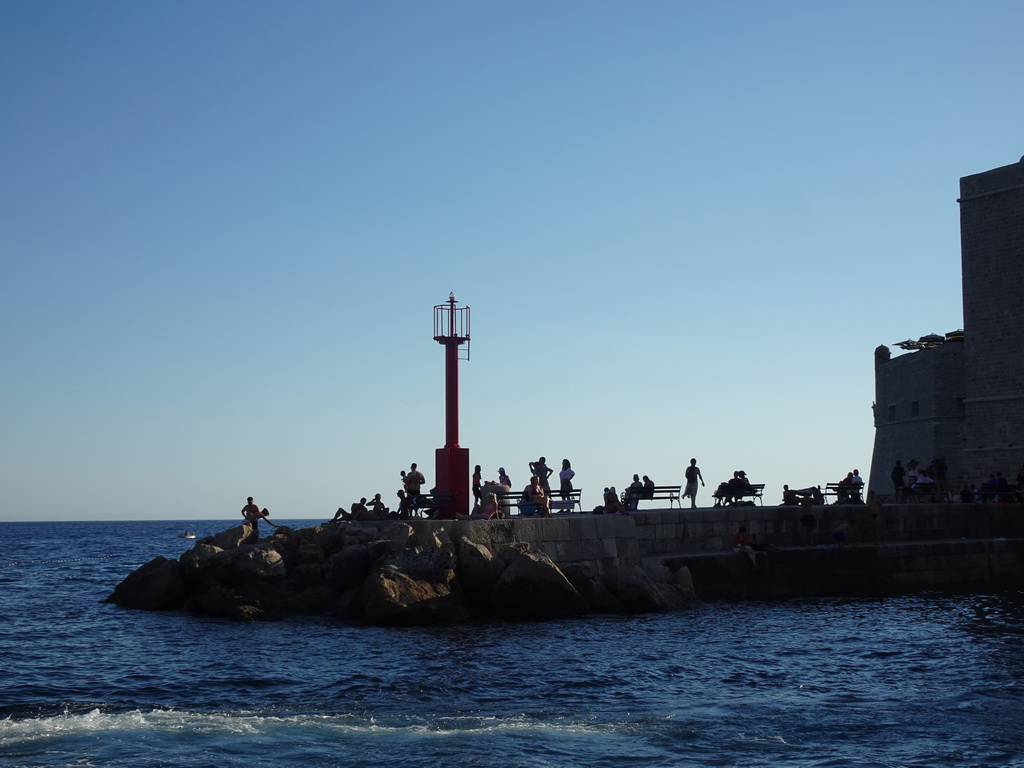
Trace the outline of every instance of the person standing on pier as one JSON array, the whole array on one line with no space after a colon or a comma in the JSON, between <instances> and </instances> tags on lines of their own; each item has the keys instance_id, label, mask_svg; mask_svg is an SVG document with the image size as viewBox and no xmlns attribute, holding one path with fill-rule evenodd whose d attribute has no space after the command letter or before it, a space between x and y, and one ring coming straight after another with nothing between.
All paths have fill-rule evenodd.
<instances>
[{"instance_id":1,"label":"person standing on pier","mask_svg":"<svg viewBox=\"0 0 1024 768\"><path fill-rule=\"evenodd\" d=\"M700 469L697 466L695 457L690 459L690 466L686 468L685 473L686 484L682 498L690 497L691 501L691 508L695 508L696 504L697 482L699 481L703 487L704 483Z\"/></svg>"},{"instance_id":2,"label":"person standing on pier","mask_svg":"<svg viewBox=\"0 0 1024 768\"><path fill-rule=\"evenodd\" d=\"M529 462L529 466L532 476L537 476L540 480L541 486L548 497L550 497L551 492L548 478L554 471L546 465L546 458L541 456L537 462Z\"/></svg>"},{"instance_id":3,"label":"person standing on pier","mask_svg":"<svg viewBox=\"0 0 1024 768\"><path fill-rule=\"evenodd\" d=\"M891 471L890 476L894 489L894 497L898 502L903 491L906 471L903 467L900 459L895 459L895 465Z\"/></svg>"},{"instance_id":4,"label":"person standing on pier","mask_svg":"<svg viewBox=\"0 0 1024 768\"><path fill-rule=\"evenodd\" d=\"M562 463L562 467L559 473L560 485L560 496L563 501L570 501L573 489L572 480L575 474L568 459L563 459ZM573 510L570 506L570 512Z\"/></svg>"},{"instance_id":5,"label":"person standing on pier","mask_svg":"<svg viewBox=\"0 0 1024 768\"><path fill-rule=\"evenodd\" d=\"M420 495L422 485L426 482L425 477L422 472L418 470L416 463L412 463L408 472L401 472L405 492L407 496L414 500Z\"/></svg>"}]
</instances>

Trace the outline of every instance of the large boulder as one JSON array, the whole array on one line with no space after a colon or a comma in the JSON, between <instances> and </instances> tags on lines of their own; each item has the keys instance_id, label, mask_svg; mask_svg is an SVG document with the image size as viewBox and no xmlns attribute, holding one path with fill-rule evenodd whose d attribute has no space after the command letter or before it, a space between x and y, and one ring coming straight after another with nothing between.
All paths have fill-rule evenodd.
<instances>
[{"instance_id":1,"label":"large boulder","mask_svg":"<svg viewBox=\"0 0 1024 768\"><path fill-rule=\"evenodd\" d=\"M372 569L373 562L370 557L367 545L361 543L348 546L332 555L326 566L325 580L340 590L344 591L361 585L369 575Z\"/></svg>"},{"instance_id":2,"label":"large boulder","mask_svg":"<svg viewBox=\"0 0 1024 768\"><path fill-rule=\"evenodd\" d=\"M374 559L393 552L404 549L410 544L413 531L412 527L406 523L394 522L381 530L377 535L368 545L370 556Z\"/></svg>"},{"instance_id":3,"label":"large boulder","mask_svg":"<svg viewBox=\"0 0 1024 768\"><path fill-rule=\"evenodd\" d=\"M214 558L219 554L226 551L208 542L208 538L196 544L193 548L183 553L179 558L183 575L191 593L202 591L214 578L215 568L210 565L215 562Z\"/></svg>"},{"instance_id":4,"label":"large boulder","mask_svg":"<svg viewBox=\"0 0 1024 768\"><path fill-rule=\"evenodd\" d=\"M458 547L458 579L467 598L473 605L488 606L492 592L501 574L507 566L503 560L494 557L488 548L484 545L468 539L460 539Z\"/></svg>"},{"instance_id":5,"label":"large boulder","mask_svg":"<svg viewBox=\"0 0 1024 768\"><path fill-rule=\"evenodd\" d=\"M258 591L248 588L230 588L212 581L205 589L192 597L186 607L190 611L206 615L224 617L239 621L275 620L283 617L284 613L274 610L268 610Z\"/></svg>"},{"instance_id":6,"label":"large boulder","mask_svg":"<svg viewBox=\"0 0 1024 768\"><path fill-rule=\"evenodd\" d=\"M338 590L328 584L301 584L296 581L286 581L267 585L265 592L257 602L267 610L284 615L318 615L330 612L335 605L339 595Z\"/></svg>"},{"instance_id":7,"label":"large boulder","mask_svg":"<svg viewBox=\"0 0 1024 768\"><path fill-rule=\"evenodd\" d=\"M496 615L519 620L546 620L584 615L591 612L587 603L550 559L542 553L520 552L502 572L491 593L490 607Z\"/></svg>"},{"instance_id":8,"label":"large boulder","mask_svg":"<svg viewBox=\"0 0 1024 768\"><path fill-rule=\"evenodd\" d=\"M319 544L312 542L304 542L299 546L295 552L294 559L296 566L307 565L318 565L324 562L326 558L324 551Z\"/></svg>"},{"instance_id":9,"label":"large boulder","mask_svg":"<svg viewBox=\"0 0 1024 768\"><path fill-rule=\"evenodd\" d=\"M656 612L667 612L679 610L701 603L692 593L688 594L678 584L657 582L639 566L617 568L605 576L605 582L609 590L633 613Z\"/></svg>"},{"instance_id":10,"label":"large boulder","mask_svg":"<svg viewBox=\"0 0 1024 768\"><path fill-rule=\"evenodd\" d=\"M188 588L179 562L160 556L150 561L132 573L117 586L114 591L106 600L123 607L150 610L170 610L181 609L188 597Z\"/></svg>"},{"instance_id":11,"label":"large boulder","mask_svg":"<svg viewBox=\"0 0 1024 768\"><path fill-rule=\"evenodd\" d=\"M411 578L417 580L448 584L455 580L457 560L455 553L449 548L423 549L408 549L394 550L383 555L375 561L375 568L379 569L389 567L402 572Z\"/></svg>"},{"instance_id":12,"label":"large boulder","mask_svg":"<svg viewBox=\"0 0 1024 768\"><path fill-rule=\"evenodd\" d=\"M240 586L254 581L280 579L284 577L287 571L284 559L276 549L261 546L245 545L236 549L218 552L207 561L204 571L208 578L228 586Z\"/></svg>"},{"instance_id":13,"label":"large boulder","mask_svg":"<svg viewBox=\"0 0 1024 768\"><path fill-rule=\"evenodd\" d=\"M376 570L364 583L361 593L364 622L375 625L422 625L463 623L471 618L471 614L461 594L452 589L450 583L415 579L392 565Z\"/></svg>"},{"instance_id":14,"label":"large boulder","mask_svg":"<svg viewBox=\"0 0 1024 768\"><path fill-rule=\"evenodd\" d=\"M207 537L197 542L197 546L201 544L205 544L213 546L221 550L234 549L244 544L253 543L259 538L258 532L248 525L239 525L210 537Z\"/></svg>"},{"instance_id":15,"label":"large boulder","mask_svg":"<svg viewBox=\"0 0 1024 768\"><path fill-rule=\"evenodd\" d=\"M588 562L578 562L561 566L562 571L566 578L583 598L594 613L609 614L628 614L630 609L608 589L597 567Z\"/></svg>"}]
</instances>

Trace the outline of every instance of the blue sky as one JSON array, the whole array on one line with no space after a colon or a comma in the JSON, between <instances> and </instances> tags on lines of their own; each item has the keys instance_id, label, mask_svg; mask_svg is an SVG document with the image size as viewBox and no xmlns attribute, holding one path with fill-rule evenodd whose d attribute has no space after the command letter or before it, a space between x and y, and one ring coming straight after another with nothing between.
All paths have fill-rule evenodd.
<instances>
[{"instance_id":1,"label":"blue sky","mask_svg":"<svg viewBox=\"0 0 1024 768\"><path fill-rule=\"evenodd\" d=\"M872 450L873 350L878 344L961 328L958 179L1021 158L1023 6L1017 2L300 2L64 2L8 0L0 6L0 312L0 521L235 517L249 494L276 517L318 518L375 491L393 499L400 469L416 460L433 483L433 451L444 444L443 349L433 341L432 307L452 293L472 308L471 359L461 365L461 443L490 480L503 465L519 487L532 459L572 460L587 508L606 485L624 486L635 471L672 485L695 456L711 489L739 468L778 498L782 484L834 483L855 467L867 472Z\"/></svg>"}]
</instances>

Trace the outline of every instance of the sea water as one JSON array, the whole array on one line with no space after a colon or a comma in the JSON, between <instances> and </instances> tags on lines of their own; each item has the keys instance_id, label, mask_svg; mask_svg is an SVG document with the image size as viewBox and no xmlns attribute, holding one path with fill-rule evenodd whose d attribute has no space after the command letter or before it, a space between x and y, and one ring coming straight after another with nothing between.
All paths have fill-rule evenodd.
<instances>
[{"instance_id":1,"label":"sea water","mask_svg":"<svg viewBox=\"0 0 1024 768\"><path fill-rule=\"evenodd\" d=\"M125 610L102 601L129 572L157 555L176 557L195 543L176 536L187 526L206 536L232 526L234 521L2 523L5 551L0 564L0 764L20 766L263 766L314 768L318 766L560 766L586 768L637 766L1024 766L1024 592L1011 590L755 603L713 603L681 613L518 624L478 623L458 627L390 629L354 626L329 616L276 623L240 623L188 615Z\"/></svg>"}]
</instances>

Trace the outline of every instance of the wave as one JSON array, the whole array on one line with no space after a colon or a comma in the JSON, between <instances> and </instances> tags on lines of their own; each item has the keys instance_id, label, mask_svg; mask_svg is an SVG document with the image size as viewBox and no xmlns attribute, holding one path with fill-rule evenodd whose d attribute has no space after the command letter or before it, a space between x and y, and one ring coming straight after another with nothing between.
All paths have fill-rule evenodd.
<instances>
[{"instance_id":1,"label":"wave","mask_svg":"<svg viewBox=\"0 0 1024 768\"><path fill-rule=\"evenodd\" d=\"M388 733L427 734L434 736L533 731L553 731L581 734L628 732L642 724L637 722L600 722L567 717L561 720L539 719L524 714L503 718L491 716L446 716L430 719L412 716L383 721L376 717L353 713L335 714L296 714L284 715L253 711L203 713L168 709L137 710L115 713L96 708L79 714L68 711L52 716L18 718L12 715L0 721L0 747L44 739L119 732L146 731L157 733L179 733L227 735L273 735L289 730L344 732L351 735Z\"/></svg>"}]
</instances>

